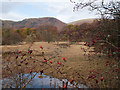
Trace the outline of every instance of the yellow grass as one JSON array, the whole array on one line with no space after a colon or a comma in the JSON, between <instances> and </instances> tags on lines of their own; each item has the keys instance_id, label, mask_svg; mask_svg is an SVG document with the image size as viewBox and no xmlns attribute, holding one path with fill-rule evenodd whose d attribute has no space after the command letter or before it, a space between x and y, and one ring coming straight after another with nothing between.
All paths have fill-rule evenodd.
<instances>
[{"instance_id":1,"label":"yellow grass","mask_svg":"<svg viewBox=\"0 0 120 90\"><path fill-rule=\"evenodd\" d=\"M31 62L33 61L30 61L28 66L27 69L23 63L22 65L21 63L22 67L26 68L24 71L24 73L28 73L30 68L34 67L33 71L35 72L39 72L40 70L44 69L45 74L48 75L61 79L64 78L71 80L69 79L73 78L77 81L80 81L88 86L93 87L98 87L95 85L95 81L92 81L92 84L88 82L87 78L90 70L94 70L101 73L106 70L109 69L105 67L106 58L100 58L96 57L90 59L90 61L86 55L84 57L84 53L83 50L80 49L83 48L87 49L89 47L87 47L81 44L84 44L84 42L80 42L76 44L70 45L70 47L65 48L61 48L61 47L57 45L56 46L57 42L53 42L49 43L45 42L34 42L31 47L30 49L33 50L32 57L33 58L40 60L33 63ZM10 51L15 51L19 50L26 52L31 44L24 44L22 45L8 45L2 46L2 52L4 53ZM48 62L52 67L50 69L49 65L43 65L38 61L42 61L45 59L41 56L38 55L41 54L42 51L46 52L45 53L45 58L48 59L52 56L56 55L57 52L59 54L54 58L50 60L54 63L51 64ZM60 67L59 68L62 73L61 75L61 73L56 71L55 67L57 67L57 61L62 62L63 65L64 63L64 66ZM4 70L3 75L3 77L7 77L8 76L6 75L11 73L3 69ZM59 44L70 44L67 42L59 42ZM66 62L65 63L62 59L62 57L64 57L66 58ZM14 59L11 58L11 62L15 62ZM2 61L6 62L5 61L7 57L2 59L4 60ZM93 47L89 49L89 51L93 50ZM41 50L40 47L41 45L43 48L43 50ZM14 66L11 66L12 69L14 69ZM22 61L20 60L22 59L18 58L19 61ZM3 63L3 67L5 64L5 63ZM20 70L20 68L17 69ZM37 54L38 56L36 56ZM12 73L11 75L13 75ZM88 55L88 52L87 53ZM93 85L95 86L92 86Z\"/></svg>"}]
</instances>

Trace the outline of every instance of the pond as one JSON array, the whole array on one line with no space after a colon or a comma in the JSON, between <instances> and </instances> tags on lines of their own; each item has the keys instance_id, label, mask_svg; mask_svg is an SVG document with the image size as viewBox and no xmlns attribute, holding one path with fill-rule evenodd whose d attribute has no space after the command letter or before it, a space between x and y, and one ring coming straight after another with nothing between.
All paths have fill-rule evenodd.
<instances>
[{"instance_id":1,"label":"pond","mask_svg":"<svg viewBox=\"0 0 120 90\"><path fill-rule=\"evenodd\" d=\"M75 82L74 81L71 85L71 83L66 80L68 79L64 79L60 80L56 78L51 77L47 75L42 74L41 76L40 73L25 74L21 74L23 73L19 74L13 77L9 78L3 78L2 81L2 87L5 88L22 88L29 80L30 82L24 87L27 88L62 88L63 86L63 80L65 83L68 82L68 84L67 88L76 88L76 86L73 85L77 83ZM82 84L78 84L77 87L79 88L87 88L86 86ZM32 79L30 78L35 77Z\"/></svg>"}]
</instances>

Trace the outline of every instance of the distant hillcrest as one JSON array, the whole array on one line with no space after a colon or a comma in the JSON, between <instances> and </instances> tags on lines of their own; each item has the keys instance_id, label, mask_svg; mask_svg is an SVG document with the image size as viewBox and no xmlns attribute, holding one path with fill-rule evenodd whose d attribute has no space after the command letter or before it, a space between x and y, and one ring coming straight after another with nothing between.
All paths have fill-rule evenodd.
<instances>
[{"instance_id":1,"label":"distant hillcrest","mask_svg":"<svg viewBox=\"0 0 120 90\"><path fill-rule=\"evenodd\" d=\"M71 22L67 24L79 25L83 24L84 23L91 23L98 18L91 18L89 19L85 19L79 20L72 22Z\"/></svg>"},{"instance_id":2,"label":"distant hillcrest","mask_svg":"<svg viewBox=\"0 0 120 90\"><path fill-rule=\"evenodd\" d=\"M35 18L25 19L21 21L17 21L16 23L16 21L2 20L2 27L5 28L7 27L16 29L25 28L36 28L40 26L41 25L50 25L54 26L58 28L58 31L60 31L63 27L67 25L67 24L55 18L51 17L46 17L42 18Z\"/></svg>"},{"instance_id":3,"label":"distant hillcrest","mask_svg":"<svg viewBox=\"0 0 120 90\"><path fill-rule=\"evenodd\" d=\"M41 25L51 25L57 27L58 31L61 31L63 27L68 25L71 24L76 25L80 25L84 23L92 23L96 18L89 19L85 19L79 20L73 22L67 23L65 23L53 17L44 17L42 18L35 18L25 19L21 21L16 21L18 22L14 21L6 20L0 20L1 21L2 21L2 27L5 28L11 28L15 29L26 28L37 28Z\"/></svg>"}]
</instances>

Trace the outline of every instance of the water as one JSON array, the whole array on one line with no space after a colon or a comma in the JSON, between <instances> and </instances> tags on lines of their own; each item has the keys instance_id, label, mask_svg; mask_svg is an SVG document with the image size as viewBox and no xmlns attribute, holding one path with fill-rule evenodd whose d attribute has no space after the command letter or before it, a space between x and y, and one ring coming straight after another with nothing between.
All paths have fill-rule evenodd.
<instances>
[{"instance_id":1,"label":"water","mask_svg":"<svg viewBox=\"0 0 120 90\"><path fill-rule=\"evenodd\" d=\"M63 80L66 84L67 80L68 79L64 79L60 80L56 78L53 78L47 75L39 75L41 74L39 73L37 74L36 75L26 86L26 88L62 88L63 84ZM36 74L35 73L31 73L33 74L23 74L25 75L21 74L17 75L11 78L6 78L2 79L2 87L6 87L7 81L8 83L7 88L11 88L9 87L13 88L17 88L15 87L20 88L22 88L29 79L30 81L31 77L32 77ZM72 83L71 85L69 81L68 84L68 86L66 87L71 88L75 88L75 87ZM79 88L87 88L85 85L81 84L76 86ZM74 84L76 83L75 81ZM40 76L40 79L39 77Z\"/></svg>"}]
</instances>

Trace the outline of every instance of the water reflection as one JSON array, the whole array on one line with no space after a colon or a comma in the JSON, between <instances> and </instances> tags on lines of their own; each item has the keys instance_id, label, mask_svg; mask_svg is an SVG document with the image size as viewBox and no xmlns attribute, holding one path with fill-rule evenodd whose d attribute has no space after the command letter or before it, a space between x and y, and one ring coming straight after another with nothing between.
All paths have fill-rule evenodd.
<instances>
[{"instance_id":1,"label":"water reflection","mask_svg":"<svg viewBox=\"0 0 120 90\"><path fill-rule=\"evenodd\" d=\"M2 87L5 88L3 87L10 88L21 88L29 81L29 79L30 81L26 86L26 88L60 88L61 87L62 89L63 85L63 80L65 83L68 82L68 86L66 87L70 88L77 87L72 85L74 84L71 84L71 83L66 80L68 79L63 79L60 81L59 79L50 77L51 76L43 75L45 74L40 75L40 73L35 74L37 75L34 74L36 73L28 74L21 74L23 73L16 75L15 77L9 78L4 78L2 81ZM88 88L84 85L80 84L81 85L77 85L78 88ZM31 80L30 80L31 78L35 75L35 77ZM75 85L75 82L74 83Z\"/></svg>"}]
</instances>

